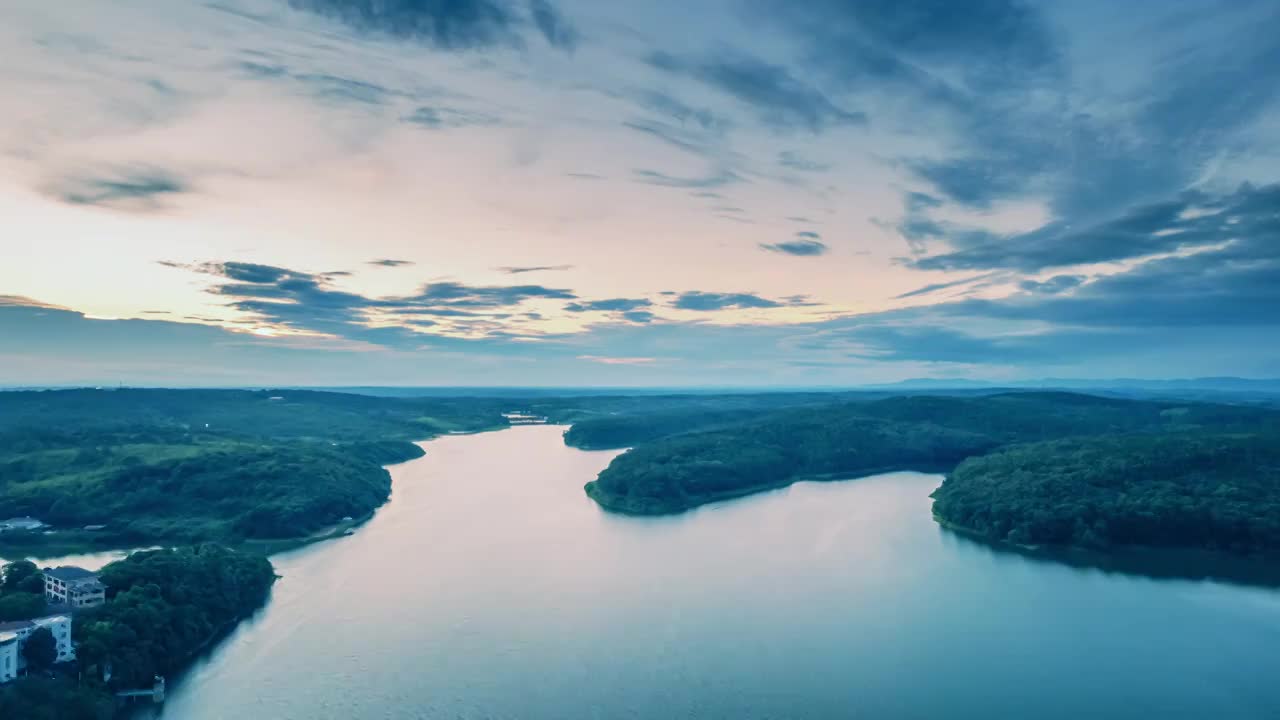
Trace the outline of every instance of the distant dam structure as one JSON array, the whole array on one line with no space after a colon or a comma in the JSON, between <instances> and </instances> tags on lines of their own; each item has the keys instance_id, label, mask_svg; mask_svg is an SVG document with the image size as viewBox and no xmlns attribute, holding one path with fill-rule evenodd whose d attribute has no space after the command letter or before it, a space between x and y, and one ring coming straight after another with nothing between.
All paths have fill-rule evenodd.
<instances>
[{"instance_id":1,"label":"distant dam structure","mask_svg":"<svg viewBox=\"0 0 1280 720\"><path fill-rule=\"evenodd\" d=\"M544 416L535 415L524 411L509 411L501 414L511 425L543 425L548 423L548 419Z\"/></svg>"}]
</instances>

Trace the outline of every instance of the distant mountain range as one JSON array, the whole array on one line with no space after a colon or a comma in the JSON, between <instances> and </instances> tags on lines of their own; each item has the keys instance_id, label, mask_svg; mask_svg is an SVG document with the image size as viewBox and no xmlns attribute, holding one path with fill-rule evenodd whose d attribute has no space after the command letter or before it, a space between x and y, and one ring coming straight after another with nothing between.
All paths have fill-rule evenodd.
<instances>
[{"instance_id":1,"label":"distant mountain range","mask_svg":"<svg viewBox=\"0 0 1280 720\"><path fill-rule=\"evenodd\" d=\"M1280 378L1243 378L1226 376L1174 379L1112 378L1108 379L1056 378L999 381L958 378L914 378L891 383L849 385L707 386L522 387L518 386L310 386L288 387L262 386L225 386L221 389L274 389L313 390L393 397L552 397L622 395L632 396L674 394L687 395L775 392L925 391L959 390L1038 389L1159 393L1166 392L1251 393L1280 394ZM74 386L0 386L0 391L66 389ZM208 386L190 386L199 389L215 389Z\"/></svg>"},{"instance_id":2,"label":"distant mountain range","mask_svg":"<svg viewBox=\"0 0 1280 720\"><path fill-rule=\"evenodd\" d=\"M944 379L930 378L910 379L894 383L864 386L868 389L930 389L953 388L1008 388L1085 389L1169 391L1199 390L1225 392L1280 392L1280 379L1262 379L1231 377L1204 377L1179 379L1141 379L1137 378L1091 379L1051 378L994 382L965 379Z\"/></svg>"}]
</instances>

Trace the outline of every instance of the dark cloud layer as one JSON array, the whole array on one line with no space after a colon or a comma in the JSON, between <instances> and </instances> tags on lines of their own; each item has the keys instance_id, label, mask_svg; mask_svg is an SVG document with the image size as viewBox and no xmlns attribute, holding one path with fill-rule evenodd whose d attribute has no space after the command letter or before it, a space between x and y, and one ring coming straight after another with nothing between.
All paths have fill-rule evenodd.
<instances>
[{"instance_id":1,"label":"dark cloud layer","mask_svg":"<svg viewBox=\"0 0 1280 720\"><path fill-rule=\"evenodd\" d=\"M1196 191L1182 193L1170 200L1134 207L1117 218L1093 225L1081 226L1065 221L1053 223L1028 233L1007 237L984 233L957 234L952 236L953 245L962 245L952 252L916 258L908 262L913 267L929 270L1005 269L1034 272L1049 268L1132 259L1228 242L1240 238L1266 237L1277 232L1277 214L1280 210L1280 188L1280 184L1257 188L1247 185L1228 195L1212 196Z\"/></svg>"},{"instance_id":2,"label":"dark cloud layer","mask_svg":"<svg viewBox=\"0 0 1280 720\"><path fill-rule=\"evenodd\" d=\"M565 306L565 310L572 312L607 311L627 312L652 306L652 302L644 298L615 298L571 303Z\"/></svg>"},{"instance_id":3,"label":"dark cloud layer","mask_svg":"<svg viewBox=\"0 0 1280 720\"><path fill-rule=\"evenodd\" d=\"M783 303L765 298L752 293L719 293L695 291L689 291L679 295L672 304L677 309L708 312L730 309L740 309L773 308L782 307Z\"/></svg>"},{"instance_id":4,"label":"dark cloud layer","mask_svg":"<svg viewBox=\"0 0 1280 720\"><path fill-rule=\"evenodd\" d=\"M373 32L449 50L459 50L500 46L522 46L525 30L531 26L552 46L566 51L573 50L580 40L578 30L547 0L531 0L527 7L511 0L289 0L290 7L329 17L364 32Z\"/></svg>"},{"instance_id":5,"label":"dark cloud layer","mask_svg":"<svg viewBox=\"0 0 1280 720\"><path fill-rule=\"evenodd\" d=\"M804 50L807 73L830 87L891 95L908 123L914 118L946 132L949 148L941 154L899 156L899 165L933 188L934 200L985 210L1003 201L1026 198L1045 201L1054 220L1043 243L1061 245L1063 256L1081 239L1079 230L1175 194L1209 174L1222 159L1238 152L1244 134L1280 102L1280 84L1258 82L1280 72L1280 5L1263 2L1207 2L1175 12L1155 12L1125 19L1127 31L1168 50L1148 60L1139 83L1118 83L1108 96L1092 96L1076 73L1093 58L1072 53L1072 38L1042 4L1013 0L895 2L891 0L789 2L785 0L745 0L755 18L788 32ZM898 230L917 254L934 241L955 245L961 256L933 267L982 268L998 262L964 250L982 237L974 228L957 228L931 219L935 204L910 207ZM1097 12L1099 24L1108 22L1106 12ZM1138 258L1142 253L1122 251L1118 254ZM1039 262L1026 257L1024 267Z\"/></svg>"},{"instance_id":6,"label":"dark cloud layer","mask_svg":"<svg viewBox=\"0 0 1280 720\"><path fill-rule=\"evenodd\" d=\"M335 289L326 276L267 265L234 261L187 266L168 262L162 264L215 276L221 280L208 291L227 300L228 307L248 314L264 324L393 347L416 348L440 339L417 332L414 328L434 327L447 318L452 330L487 335L515 336L494 322L511 318L510 309L534 299L577 300L577 296L569 290L538 285L480 286L447 281L424 284L417 293L406 296L371 297Z\"/></svg>"}]
</instances>

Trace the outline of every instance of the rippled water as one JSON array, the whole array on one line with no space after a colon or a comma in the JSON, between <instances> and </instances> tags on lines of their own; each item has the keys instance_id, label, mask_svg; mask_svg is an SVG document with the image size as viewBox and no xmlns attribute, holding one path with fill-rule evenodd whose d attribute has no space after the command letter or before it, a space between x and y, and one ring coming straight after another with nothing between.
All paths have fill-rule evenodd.
<instances>
[{"instance_id":1,"label":"rippled water","mask_svg":"<svg viewBox=\"0 0 1280 720\"><path fill-rule=\"evenodd\" d=\"M603 514L580 490L615 454L564 448L556 427L522 427L498 433L444 437L426 444L426 457L395 467L393 500L353 536L273 557L282 578L267 609L238 629L174 685L162 717L201 720L397 718L1039 718L1280 718L1280 592L1211 582L1155 579L1076 568L991 550L937 528L930 517L928 496L941 477L906 472L826 484L805 484L668 518L638 519Z\"/></svg>"}]
</instances>

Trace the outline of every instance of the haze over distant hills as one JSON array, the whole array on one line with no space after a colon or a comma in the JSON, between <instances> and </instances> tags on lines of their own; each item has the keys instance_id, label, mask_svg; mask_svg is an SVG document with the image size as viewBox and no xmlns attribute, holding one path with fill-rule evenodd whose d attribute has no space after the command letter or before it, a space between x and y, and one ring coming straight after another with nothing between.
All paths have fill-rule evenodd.
<instances>
[{"instance_id":1,"label":"haze over distant hills","mask_svg":"<svg viewBox=\"0 0 1280 720\"><path fill-rule=\"evenodd\" d=\"M328 386L242 385L126 385L121 387L265 388L330 391L382 396L426 397L471 396L475 397L597 395L700 394L732 392L853 391L863 390L1022 389L1072 389L1174 391L1197 390L1203 391L1280 393L1280 378L1249 378L1223 376L1213 377L1160 379L1138 378L1047 378L1024 380L994 381L963 378L910 378L898 382L858 385L833 385L759 386L745 385L651 386L527 386L505 385L467 386ZM0 391L65 389L79 385L34 385L30 386L0 386Z\"/></svg>"}]
</instances>

